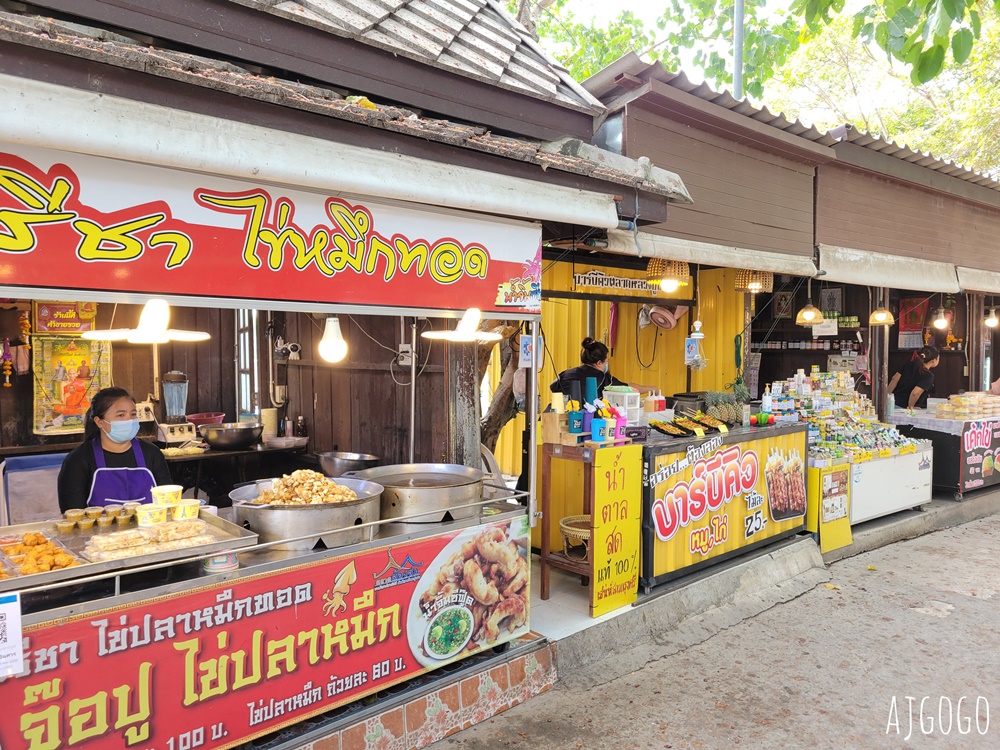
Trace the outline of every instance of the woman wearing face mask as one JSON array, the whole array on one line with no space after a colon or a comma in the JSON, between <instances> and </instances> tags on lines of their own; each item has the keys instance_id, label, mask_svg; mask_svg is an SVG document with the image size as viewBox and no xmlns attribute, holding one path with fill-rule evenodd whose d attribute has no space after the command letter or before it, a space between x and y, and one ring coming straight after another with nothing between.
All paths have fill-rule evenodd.
<instances>
[{"instance_id":1,"label":"woman wearing face mask","mask_svg":"<svg viewBox=\"0 0 1000 750\"><path fill-rule=\"evenodd\" d=\"M95 395L85 417L84 442L67 456L61 468L58 480L59 503L61 510L122 503L128 501L151 502L150 490L153 486L171 483L170 473L161 451L150 443L136 439L139 426L135 402L128 392L120 388L104 388Z\"/></svg>"},{"instance_id":2,"label":"woman wearing face mask","mask_svg":"<svg viewBox=\"0 0 1000 750\"><path fill-rule=\"evenodd\" d=\"M608 347L603 343L589 337L582 340L581 365L562 371L550 386L552 392L559 392L569 395L571 391L570 383L577 380L580 384L580 393L585 394L585 382L587 378L596 378L598 398L602 397L605 388L612 385L628 385L610 374L608 362Z\"/></svg>"}]
</instances>

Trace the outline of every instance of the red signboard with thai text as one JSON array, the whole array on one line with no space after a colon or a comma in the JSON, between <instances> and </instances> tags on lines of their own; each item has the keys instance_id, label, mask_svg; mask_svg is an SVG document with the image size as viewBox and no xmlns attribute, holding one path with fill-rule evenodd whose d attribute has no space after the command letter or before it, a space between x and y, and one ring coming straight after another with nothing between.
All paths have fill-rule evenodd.
<instances>
[{"instance_id":1,"label":"red signboard with thai text","mask_svg":"<svg viewBox=\"0 0 1000 750\"><path fill-rule=\"evenodd\" d=\"M297 302L461 310L471 307L498 312L537 312L540 308L540 227L535 224L495 219L479 215L320 194L95 157L0 143L0 282L17 286L205 296Z\"/></svg>"},{"instance_id":2,"label":"red signboard with thai text","mask_svg":"<svg viewBox=\"0 0 1000 750\"><path fill-rule=\"evenodd\" d=\"M0 747L53 750L61 748L134 748L168 750L232 747L528 632L527 518L509 520L205 587L175 595L24 628L25 673L0 682L0 703L8 716L0 724Z\"/></svg>"}]
</instances>

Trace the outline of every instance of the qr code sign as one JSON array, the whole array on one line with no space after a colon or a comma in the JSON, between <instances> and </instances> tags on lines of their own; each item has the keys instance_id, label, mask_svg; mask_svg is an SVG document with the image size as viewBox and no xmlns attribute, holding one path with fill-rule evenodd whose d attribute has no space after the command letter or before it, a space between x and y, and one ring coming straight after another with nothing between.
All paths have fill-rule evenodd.
<instances>
[{"instance_id":1,"label":"qr code sign","mask_svg":"<svg viewBox=\"0 0 1000 750\"><path fill-rule=\"evenodd\" d=\"M6 613L0 612L0 644L6 644L8 640L8 635L6 617Z\"/></svg>"}]
</instances>

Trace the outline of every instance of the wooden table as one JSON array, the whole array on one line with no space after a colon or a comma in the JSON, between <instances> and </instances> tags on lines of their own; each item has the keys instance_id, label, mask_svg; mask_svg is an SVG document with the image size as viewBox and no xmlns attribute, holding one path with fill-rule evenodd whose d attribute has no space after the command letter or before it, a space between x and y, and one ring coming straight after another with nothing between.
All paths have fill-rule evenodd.
<instances>
[{"instance_id":1,"label":"wooden table","mask_svg":"<svg viewBox=\"0 0 1000 750\"><path fill-rule=\"evenodd\" d=\"M559 552L553 553L549 552L550 535L552 520L550 508L551 504L551 462L553 458L579 462L583 464L584 471L583 514L592 514L594 495L594 484L593 463L596 452L596 448L545 443L542 448L542 482L540 499L542 512L540 556L541 580L540 599L548 600L550 593L550 568L555 567L579 574L584 582L589 582L589 587L593 586L592 564L593 556L589 553L586 560L575 560Z\"/></svg>"},{"instance_id":2,"label":"wooden table","mask_svg":"<svg viewBox=\"0 0 1000 750\"><path fill-rule=\"evenodd\" d=\"M200 485L203 464L207 461L213 461L228 459L236 462L239 482L247 482L247 463L250 457L255 457L258 461L263 454L301 454L307 451L306 446L286 448L268 447L262 444L258 444L250 448L230 451L209 449L203 453L164 457L168 464L197 462L195 469L194 494L196 498Z\"/></svg>"}]
</instances>

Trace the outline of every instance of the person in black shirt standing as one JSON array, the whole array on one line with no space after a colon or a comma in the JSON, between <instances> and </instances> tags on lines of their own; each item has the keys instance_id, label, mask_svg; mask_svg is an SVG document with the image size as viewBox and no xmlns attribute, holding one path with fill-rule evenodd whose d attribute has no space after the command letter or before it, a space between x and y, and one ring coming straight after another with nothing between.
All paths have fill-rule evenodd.
<instances>
[{"instance_id":1,"label":"person in black shirt standing","mask_svg":"<svg viewBox=\"0 0 1000 750\"><path fill-rule=\"evenodd\" d=\"M577 380L580 384L580 394L585 393L585 379L590 378L596 378L598 398L602 397L605 388L612 385L628 385L610 374L608 362L608 346L587 336L582 342L581 365L562 371L550 386L551 392L570 395L571 391L570 383Z\"/></svg>"},{"instance_id":2,"label":"person in black shirt standing","mask_svg":"<svg viewBox=\"0 0 1000 750\"><path fill-rule=\"evenodd\" d=\"M926 346L916 351L910 361L894 374L888 385L888 393L894 395L896 406L902 408L926 408L927 394L932 391L934 384L934 375L932 371L940 362L940 354L938 349L932 346Z\"/></svg>"}]
</instances>

